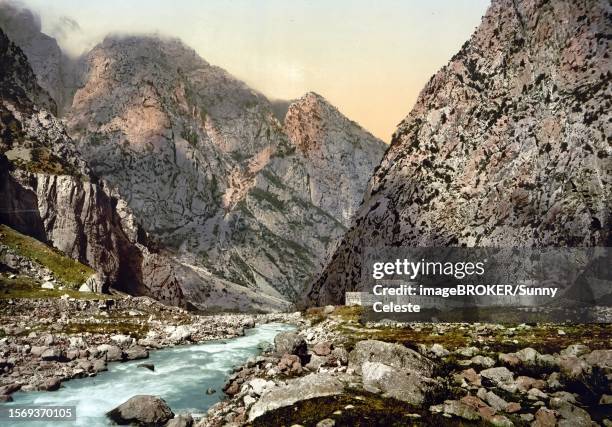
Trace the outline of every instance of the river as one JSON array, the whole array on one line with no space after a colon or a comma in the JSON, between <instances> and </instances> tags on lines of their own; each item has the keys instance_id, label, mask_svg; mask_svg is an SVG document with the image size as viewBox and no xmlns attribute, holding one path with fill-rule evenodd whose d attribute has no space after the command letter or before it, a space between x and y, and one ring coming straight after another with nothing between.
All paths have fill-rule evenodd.
<instances>
[{"instance_id":1,"label":"river","mask_svg":"<svg viewBox=\"0 0 612 427\"><path fill-rule=\"evenodd\" d=\"M263 343L272 343L276 334L294 328L290 325L270 323L247 330L245 336L221 341L213 341L201 344L180 346L152 351L148 359L134 361L123 363L110 363L108 372L103 372L94 377L76 379L65 382L59 390L54 392L18 392L13 394L14 401L4 406L24 405L76 406L76 422L62 423L47 421L28 422L22 421L14 423L20 427L49 425L58 426L105 426L111 424L104 414L136 394L156 395L162 397L176 414L187 412L201 414L214 404L223 398L222 388L232 368L242 364L250 357L259 354ZM155 367L154 371L136 366L143 363L152 363ZM208 388L216 389L216 393L209 395L205 394Z\"/></svg>"}]
</instances>

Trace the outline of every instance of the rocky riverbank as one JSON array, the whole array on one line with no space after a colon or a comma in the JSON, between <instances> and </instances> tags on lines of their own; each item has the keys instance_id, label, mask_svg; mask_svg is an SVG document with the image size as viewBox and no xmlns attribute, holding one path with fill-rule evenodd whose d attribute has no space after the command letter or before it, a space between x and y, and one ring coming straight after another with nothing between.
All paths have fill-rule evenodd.
<instances>
[{"instance_id":1,"label":"rocky riverbank","mask_svg":"<svg viewBox=\"0 0 612 427\"><path fill-rule=\"evenodd\" d=\"M497 324L417 324L361 323L358 309L331 306L307 312L308 325L295 332L283 333L276 337L274 348L237 369L228 380L225 391L229 398L216 404L197 425L202 426L241 425L263 426L278 425L326 426L341 425L419 425L574 426L611 425L612 329L609 325Z\"/></svg>"},{"instance_id":2,"label":"rocky riverbank","mask_svg":"<svg viewBox=\"0 0 612 427\"><path fill-rule=\"evenodd\" d=\"M146 359L152 350L176 345L198 343L211 340L233 338L244 334L245 329L254 327L256 323L264 323L272 321L289 322L299 321L299 315L283 314L227 314L206 316L194 314L180 308L163 305L147 297L116 296L105 299L77 299L67 296L59 298L23 299L0 299L0 401L10 401L12 393L19 391L57 390L63 381L93 375L106 370L109 362Z\"/></svg>"}]
</instances>

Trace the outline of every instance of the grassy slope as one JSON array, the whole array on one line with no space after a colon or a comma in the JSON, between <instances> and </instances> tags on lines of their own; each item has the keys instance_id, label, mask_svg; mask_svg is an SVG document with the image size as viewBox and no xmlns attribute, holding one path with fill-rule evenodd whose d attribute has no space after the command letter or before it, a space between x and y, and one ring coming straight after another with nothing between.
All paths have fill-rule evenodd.
<instances>
[{"instance_id":1,"label":"grassy slope","mask_svg":"<svg viewBox=\"0 0 612 427\"><path fill-rule=\"evenodd\" d=\"M20 256L27 258L49 269L57 280L59 285L63 285L64 289L45 290L40 288L40 283L28 276L20 275L11 279L6 274L0 275L0 298L24 298L57 297L66 294L72 297L85 298L92 297L100 297L95 294L77 292L79 286L95 271L89 267L68 257L60 251L45 244L35 239L20 233L5 225L0 224L0 243L7 246Z\"/></svg>"}]
</instances>

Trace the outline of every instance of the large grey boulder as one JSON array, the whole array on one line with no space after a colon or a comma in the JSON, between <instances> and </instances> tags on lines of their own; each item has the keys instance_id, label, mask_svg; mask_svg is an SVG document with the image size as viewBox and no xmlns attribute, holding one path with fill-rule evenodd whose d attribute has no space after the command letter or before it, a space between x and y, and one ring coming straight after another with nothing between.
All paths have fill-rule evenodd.
<instances>
[{"instance_id":1,"label":"large grey boulder","mask_svg":"<svg viewBox=\"0 0 612 427\"><path fill-rule=\"evenodd\" d=\"M109 344L102 344L97 347L97 349L103 357L107 362L116 361L121 361L123 358L123 352L118 346Z\"/></svg>"},{"instance_id":2,"label":"large grey boulder","mask_svg":"<svg viewBox=\"0 0 612 427\"><path fill-rule=\"evenodd\" d=\"M413 350L407 348L399 344L394 344L373 340L365 340L357 343L349 355L349 369L353 369L357 374L361 374L362 370L362 365L366 362L378 362L396 368L412 371L424 376L428 377L432 375L433 365L432 361Z\"/></svg>"},{"instance_id":3,"label":"large grey boulder","mask_svg":"<svg viewBox=\"0 0 612 427\"><path fill-rule=\"evenodd\" d=\"M408 403L417 406L422 404L434 389L436 381L419 374L413 371L395 368L378 362L364 362L362 366L362 378L365 389L377 389L382 391L385 395Z\"/></svg>"},{"instance_id":4,"label":"large grey boulder","mask_svg":"<svg viewBox=\"0 0 612 427\"><path fill-rule=\"evenodd\" d=\"M127 360L132 360L145 359L149 357L149 353L148 352L144 347L137 345L135 345L125 350L125 356Z\"/></svg>"},{"instance_id":5,"label":"large grey boulder","mask_svg":"<svg viewBox=\"0 0 612 427\"><path fill-rule=\"evenodd\" d=\"M304 338L298 334L294 332L284 332L277 335L274 340L275 352L280 355L287 354L297 355L303 357L307 355L307 344Z\"/></svg>"},{"instance_id":6,"label":"large grey boulder","mask_svg":"<svg viewBox=\"0 0 612 427\"><path fill-rule=\"evenodd\" d=\"M136 395L117 407L110 411L106 414L112 421L120 425L156 426L162 425L172 419L174 415L170 408L164 400L157 396L145 395Z\"/></svg>"},{"instance_id":7,"label":"large grey boulder","mask_svg":"<svg viewBox=\"0 0 612 427\"><path fill-rule=\"evenodd\" d=\"M483 382L483 384L489 384L493 386L502 387L510 385L514 381L514 376L511 371L504 367L498 367L486 369L480 372Z\"/></svg>"},{"instance_id":8,"label":"large grey boulder","mask_svg":"<svg viewBox=\"0 0 612 427\"><path fill-rule=\"evenodd\" d=\"M97 272L88 277L83 284L79 291L86 292L104 293L108 291L108 279L103 273Z\"/></svg>"},{"instance_id":9,"label":"large grey boulder","mask_svg":"<svg viewBox=\"0 0 612 427\"><path fill-rule=\"evenodd\" d=\"M256 418L272 410L293 405L300 401L320 397L336 395L342 393L345 387L344 383L339 377L326 373L314 373L288 381L286 385L274 388L260 398L251 408L249 414L249 421L253 421Z\"/></svg>"}]
</instances>

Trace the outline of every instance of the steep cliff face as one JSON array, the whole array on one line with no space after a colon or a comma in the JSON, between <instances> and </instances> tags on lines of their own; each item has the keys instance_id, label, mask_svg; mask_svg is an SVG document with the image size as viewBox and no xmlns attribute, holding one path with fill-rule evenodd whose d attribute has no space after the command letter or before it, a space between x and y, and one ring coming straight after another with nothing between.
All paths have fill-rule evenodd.
<instances>
[{"instance_id":1,"label":"steep cliff face","mask_svg":"<svg viewBox=\"0 0 612 427\"><path fill-rule=\"evenodd\" d=\"M342 233L362 194L373 167L381 158L384 144L341 115L320 96L310 94L290 105L284 127L274 114L274 107L267 99L221 69L209 64L178 40L144 37L109 37L86 56L85 85L77 91L67 117L70 132L95 172L118 188L147 231L161 245L172 250L177 261L197 276L205 277L214 290L224 289L228 297L242 299L244 294L263 295L275 301L294 300L303 290L304 285L318 269ZM213 304L209 287L198 281L185 280L184 289L196 306L206 308Z\"/></svg>"},{"instance_id":2,"label":"steep cliff face","mask_svg":"<svg viewBox=\"0 0 612 427\"><path fill-rule=\"evenodd\" d=\"M172 262L160 255L151 252L143 245L144 238L124 201L113 196L104 182L98 181L81 158L73 142L67 134L62 123L45 108L55 105L47 93L39 86L24 54L0 31L0 55L3 73L0 82L0 132L2 136L0 143L1 162L0 169L0 221L22 232L54 246L68 255L89 265L106 277L107 283L131 293L151 295L169 304L185 305L185 301L173 273L158 275L143 272L143 266L163 264L171 268Z\"/></svg>"},{"instance_id":3,"label":"steep cliff face","mask_svg":"<svg viewBox=\"0 0 612 427\"><path fill-rule=\"evenodd\" d=\"M367 246L587 246L611 244L612 161L610 111L612 90L609 53L612 22L612 9L608 1L564 2L495 0L472 37L444 68L433 77L422 91L414 108L398 127L390 147L373 177L365 201L329 265L307 294L309 303L323 304L342 301L346 290L355 289L360 280L360 257Z\"/></svg>"}]
</instances>

